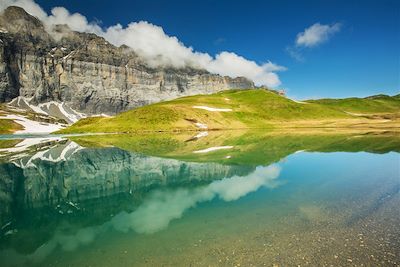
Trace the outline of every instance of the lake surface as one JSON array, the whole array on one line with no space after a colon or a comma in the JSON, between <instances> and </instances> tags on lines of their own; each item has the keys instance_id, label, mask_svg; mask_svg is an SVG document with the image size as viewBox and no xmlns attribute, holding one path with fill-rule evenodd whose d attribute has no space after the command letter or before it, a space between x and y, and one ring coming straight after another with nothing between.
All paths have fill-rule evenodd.
<instances>
[{"instance_id":1,"label":"lake surface","mask_svg":"<svg viewBox=\"0 0 400 267\"><path fill-rule=\"evenodd\" d=\"M398 266L400 262L400 140L398 132L368 133L247 133L226 132L168 136L162 135L73 137L49 136L14 139L9 136L0 141L0 266L299 266Z\"/></svg>"}]
</instances>

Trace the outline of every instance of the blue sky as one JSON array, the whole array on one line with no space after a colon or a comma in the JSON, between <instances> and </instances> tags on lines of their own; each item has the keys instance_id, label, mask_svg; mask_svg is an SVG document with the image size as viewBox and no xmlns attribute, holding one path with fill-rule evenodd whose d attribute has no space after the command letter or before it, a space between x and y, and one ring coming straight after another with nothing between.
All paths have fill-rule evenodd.
<instances>
[{"instance_id":1,"label":"blue sky","mask_svg":"<svg viewBox=\"0 0 400 267\"><path fill-rule=\"evenodd\" d=\"M213 1L209 0L197 1L153 1L149 0L145 1L45 1L36 1L48 14L54 6L63 6L72 13L78 12L87 17L88 21L96 21L104 28L120 23L124 28L129 23L143 20L162 27L167 35L176 37L187 46L193 47L195 51L205 52L213 56L223 51L229 51L261 64L270 61L288 69L278 73L281 83L278 87L287 89L289 96L300 99L326 97L364 96L379 93L396 94L400 91L400 1L393 0L367 1L253 1ZM312 47L299 47L295 44L296 36L316 23L333 26L337 22L341 28L329 36L328 40ZM289 54L288 49L293 49L303 57L300 61Z\"/></svg>"}]
</instances>

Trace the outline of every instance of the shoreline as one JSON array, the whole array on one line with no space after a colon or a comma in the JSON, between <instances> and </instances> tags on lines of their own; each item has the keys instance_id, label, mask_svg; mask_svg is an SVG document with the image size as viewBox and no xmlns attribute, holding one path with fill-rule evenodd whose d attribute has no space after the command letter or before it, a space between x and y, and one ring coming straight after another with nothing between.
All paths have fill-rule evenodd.
<instances>
[{"instance_id":1,"label":"shoreline","mask_svg":"<svg viewBox=\"0 0 400 267\"><path fill-rule=\"evenodd\" d=\"M155 134L194 134L204 132L234 132L238 131L253 132L262 131L264 130L268 132L299 134L328 133L336 134L341 133L351 133L374 132L378 133L385 132L400 132L400 127L348 127L342 126L338 127L296 126L292 127L288 126L289 127L251 128L237 128L215 129L208 129L204 130L200 129L196 130L191 129L167 130L140 130L129 132L98 132L76 133L40 133L18 134L0 134L0 140L10 140L32 138L55 137L71 137L88 136L111 135L124 135Z\"/></svg>"},{"instance_id":2,"label":"shoreline","mask_svg":"<svg viewBox=\"0 0 400 267\"><path fill-rule=\"evenodd\" d=\"M338 130L352 131L367 130L377 130L388 131L386 130L400 131L400 123L397 125L381 125L377 124L357 125L352 124L348 125L325 125L299 125L281 126L271 125L268 127L252 127L230 128L219 128L197 129L173 129L145 130L147 129L129 131L115 132L70 132L66 131L65 134L83 134L87 135L102 134L131 134L154 133L187 133L191 132L196 133L200 132L229 131L249 131L266 130L271 131L288 130L305 129ZM64 130L53 133L56 134L64 134Z\"/></svg>"}]
</instances>

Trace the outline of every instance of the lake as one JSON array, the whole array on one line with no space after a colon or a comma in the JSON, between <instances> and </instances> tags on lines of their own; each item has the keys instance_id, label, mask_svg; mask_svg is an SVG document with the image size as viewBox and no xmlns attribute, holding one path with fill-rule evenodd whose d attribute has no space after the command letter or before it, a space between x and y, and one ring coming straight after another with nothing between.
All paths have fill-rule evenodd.
<instances>
[{"instance_id":1,"label":"lake","mask_svg":"<svg viewBox=\"0 0 400 267\"><path fill-rule=\"evenodd\" d=\"M400 132L382 131L351 132L298 130L282 132L244 132L238 131L165 134L73 136L0 136L0 266L332 266L395 266L400 264Z\"/></svg>"}]
</instances>

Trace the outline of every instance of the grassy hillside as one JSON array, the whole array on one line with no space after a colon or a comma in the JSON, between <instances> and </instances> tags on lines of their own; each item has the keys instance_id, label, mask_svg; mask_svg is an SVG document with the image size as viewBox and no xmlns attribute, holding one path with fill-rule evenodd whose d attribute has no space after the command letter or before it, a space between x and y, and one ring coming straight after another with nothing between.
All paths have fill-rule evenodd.
<instances>
[{"instance_id":1,"label":"grassy hillside","mask_svg":"<svg viewBox=\"0 0 400 267\"><path fill-rule=\"evenodd\" d=\"M395 112L400 113L400 95L393 96L393 97L385 95L377 95L364 98L356 98L334 99L327 99L311 100L305 101L309 103L319 104L336 110L359 114L366 114L389 113L393 113Z\"/></svg>"},{"instance_id":2,"label":"grassy hillside","mask_svg":"<svg viewBox=\"0 0 400 267\"><path fill-rule=\"evenodd\" d=\"M7 119L0 119L0 134L10 134L18 130L21 130L22 128L23 127L19 124L18 124L11 120Z\"/></svg>"},{"instance_id":3,"label":"grassy hillside","mask_svg":"<svg viewBox=\"0 0 400 267\"><path fill-rule=\"evenodd\" d=\"M254 128L268 128L294 125L297 121L301 126L305 121L315 123L319 127L327 122L333 123L345 119L359 119L355 116L347 113L341 109L323 102L296 102L267 90L259 89L251 90L230 90L211 95L200 95L180 98L175 100L154 104L124 112L112 118L95 117L81 120L60 133L109 132L118 132L122 133L144 131L166 131L199 130L199 123L207 125L207 129L231 129ZM390 99L387 104L381 106L380 112L385 113L394 111L396 106L399 111L400 101ZM212 111L196 108L196 106L210 107L220 109L229 109L232 111Z\"/></svg>"}]
</instances>

